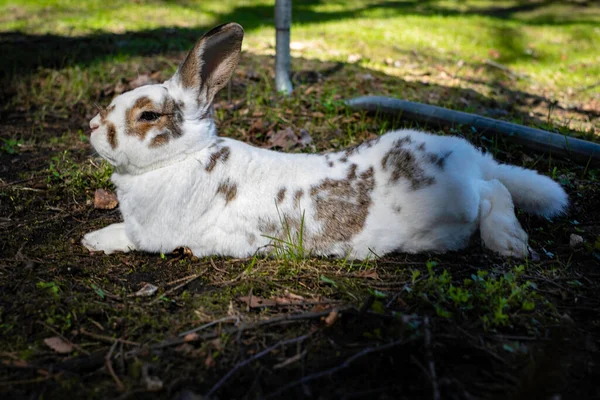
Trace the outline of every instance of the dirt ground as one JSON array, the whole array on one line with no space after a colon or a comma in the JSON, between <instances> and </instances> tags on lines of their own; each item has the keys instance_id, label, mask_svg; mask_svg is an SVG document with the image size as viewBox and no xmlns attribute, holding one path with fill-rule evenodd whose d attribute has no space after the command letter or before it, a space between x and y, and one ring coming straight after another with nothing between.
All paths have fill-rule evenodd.
<instances>
[{"instance_id":1,"label":"dirt ground","mask_svg":"<svg viewBox=\"0 0 600 400\"><path fill-rule=\"evenodd\" d=\"M18 87L7 84L2 95L0 173L0 388L4 398L163 398L167 399L234 398L497 399L585 399L600 398L600 298L600 172L594 164L583 165L524 149L506 140L464 127L423 127L437 132L464 136L505 162L531 167L560 181L572 199L569 214L552 220L518 214L535 254L525 261L501 258L483 248L477 237L466 250L450 254L394 255L359 263L282 255L267 259L195 258L183 249L172 254L91 254L78 243L84 233L119 220L119 211L95 209L93 199L97 188L111 189L109 170L92 152L86 139L88 119L96 112L92 102L106 105L114 93L132 87L139 75L162 80L169 75L162 71L182 56L174 53L162 61L145 57L143 71L119 82L99 84L94 96L71 103L65 115L18 97ZM597 140L598 110L565 105L536 94L516 91L502 85L503 80L454 84L456 77L435 69L417 79L401 79L354 65L295 59L295 95L285 100L269 91L271 57L245 54L233 80L230 99L223 92L215 105L221 134L279 150L269 138L288 127L298 138L304 129L314 141L305 149L292 140L289 151L324 151L339 149L396 127L416 127L410 120L349 112L340 101L353 95L384 94L462 109L467 102L471 111L537 126L548 124L551 109L554 130ZM496 84L497 96L483 97L475 87ZM555 121L583 121L584 130L570 130ZM573 234L583 242L571 245ZM351 90L338 89L351 81Z\"/></svg>"}]
</instances>

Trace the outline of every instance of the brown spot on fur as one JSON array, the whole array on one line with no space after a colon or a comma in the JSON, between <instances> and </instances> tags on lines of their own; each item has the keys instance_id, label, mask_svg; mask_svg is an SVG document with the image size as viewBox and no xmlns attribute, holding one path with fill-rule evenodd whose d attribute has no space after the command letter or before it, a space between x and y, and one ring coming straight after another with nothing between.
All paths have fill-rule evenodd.
<instances>
[{"instance_id":1,"label":"brown spot on fur","mask_svg":"<svg viewBox=\"0 0 600 400\"><path fill-rule=\"evenodd\" d=\"M349 160L348 159L346 156L343 157L339 159L340 162L345 163Z\"/></svg>"},{"instance_id":2,"label":"brown spot on fur","mask_svg":"<svg viewBox=\"0 0 600 400\"><path fill-rule=\"evenodd\" d=\"M349 157L360 152L360 150L366 148L370 148L375 145L380 141L380 137L376 137L368 140L358 145L347 148L344 153L345 157Z\"/></svg>"},{"instance_id":3,"label":"brown spot on fur","mask_svg":"<svg viewBox=\"0 0 600 400\"><path fill-rule=\"evenodd\" d=\"M421 151L425 151L425 142L420 143L417 147L417 150Z\"/></svg>"},{"instance_id":4,"label":"brown spot on fur","mask_svg":"<svg viewBox=\"0 0 600 400\"><path fill-rule=\"evenodd\" d=\"M300 204L300 200L304 194L304 190L302 189L298 189L294 194L294 207L298 208Z\"/></svg>"},{"instance_id":5,"label":"brown spot on fur","mask_svg":"<svg viewBox=\"0 0 600 400\"><path fill-rule=\"evenodd\" d=\"M277 203L277 204L281 204L283 201L285 197L286 192L286 188L282 188L278 191L276 199Z\"/></svg>"},{"instance_id":6,"label":"brown spot on fur","mask_svg":"<svg viewBox=\"0 0 600 400\"><path fill-rule=\"evenodd\" d=\"M137 120L140 113L154 105L152 101L147 97L141 97L136 100L133 106L126 111L126 133L129 135L137 135L140 139L144 139L148 131L152 128L152 124L147 122L142 122L138 127Z\"/></svg>"},{"instance_id":7,"label":"brown spot on fur","mask_svg":"<svg viewBox=\"0 0 600 400\"><path fill-rule=\"evenodd\" d=\"M412 137L409 135L399 139L395 142L397 146L403 146L406 144L412 144L413 142Z\"/></svg>"},{"instance_id":8,"label":"brown spot on fur","mask_svg":"<svg viewBox=\"0 0 600 400\"><path fill-rule=\"evenodd\" d=\"M162 139L158 139L159 144L155 144L154 139L150 146L155 147L165 143L171 138L176 138L182 135L181 125L183 121L183 117L180 106L171 98L166 99L160 108L155 105L148 97L141 97L135 101L133 106L126 111L126 133L129 135L139 136L140 140L144 140L150 130L154 129L159 132L155 139L162 135L166 135L166 140ZM161 116L155 121L147 121L139 120L140 115L146 111L155 112Z\"/></svg>"},{"instance_id":9,"label":"brown spot on fur","mask_svg":"<svg viewBox=\"0 0 600 400\"><path fill-rule=\"evenodd\" d=\"M394 212L397 212L395 213L400 214L402 209L402 207L398 205L393 207Z\"/></svg>"},{"instance_id":10,"label":"brown spot on fur","mask_svg":"<svg viewBox=\"0 0 600 400\"><path fill-rule=\"evenodd\" d=\"M116 148L118 144L118 142L116 134L116 130L115 125L109 122L105 122L107 131L107 139L112 149Z\"/></svg>"},{"instance_id":11,"label":"brown spot on fur","mask_svg":"<svg viewBox=\"0 0 600 400\"><path fill-rule=\"evenodd\" d=\"M328 162L329 167L333 167L334 165L335 164L331 161Z\"/></svg>"},{"instance_id":12,"label":"brown spot on fur","mask_svg":"<svg viewBox=\"0 0 600 400\"><path fill-rule=\"evenodd\" d=\"M356 176L357 164L353 164L349 167L347 175L347 179L350 180L356 179Z\"/></svg>"},{"instance_id":13,"label":"brown spot on fur","mask_svg":"<svg viewBox=\"0 0 600 400\"><path fill-rule=\"evenodd\" d=\"M153 138L150 144L150 148L159 147L165 144L169 141L169 135L167 134L160 134Z\"/></svg>"},{"instance_id":14,"label":"brown spot on fur","mask_svg":"<svg viewBox=\"0 0 600 400\"><path fill-rule=\"evenodd\" d=\"M442 156L438 155L434 163L439 169L443 170L445 167L445 163L447 159L452 153L452 151L446 151Z\"/></svg>"},{"instance_id":15,"label":"brown spot on fur","mask_svg":"<svg viewBox=\"0 0 600 400\"><path fill-rule=\"evenodd\" d=\"M412 190L417 190L435 183L435 178L425 175L425 172L418 163L417 159L410 149L404 148L403 145L412 143L409 135L394 142L394 147L386 153L381 162L382 170L391 172L389 180L390 184L396 182L401 178L407 179L410 182Z\"/></svg>"},{"instance_id":16,"label":"brown spot on fur","mask_svg":"<svg viewBox=\"0 0 600 400\"><path fill-rule=\"evenodd\" d=\"M251 233L247 235L247 240L249 244L250 245L254 245L254 244L256 240L256 235L255 235L252 233Z\"/></svg>"},{"instance_id":17,"label":"brown spot on fur","mask_svg":"<svg viewBox=\"0 0 600 400\"><path fill-rule=\"evenodd\" d=\"M230 155L230 147L224 147L219 150L211 154L210 158L205 168L206 172L212 172L219 162L226 163Z\"/></svg>"},{"instance_id":18,"label":"brown spot on fur","mask_svg":"<svg viewBox=\"0 0 600 400\"><path fill-rule=\"evenodd\" d=\"M231 201L235 199L237 194L237 184L233 183L228 179L221 183L220 183L217 189L216 193L218 194L222 194L225 199L227 205L230 201Z\"/></svg>"},{"instance_id":19,"label":"brown spot on fur","mask_svg":"<svg viewBox=\"0 0 600 400\"><path fill-rule=\"evenodd\" d=\"M271 236L278 235L279 233L278 226L272 219L259 217L258 222L258 228L261 233L267 235Z\"/></svg>"},{"instance_id":20,"label":"brown spot on fur","mask_svg":"<svg viewBox=\"0 0 600 400\"><path fill-rule=\"evenodd\" d=\"M323 228L319 237L314 240L315 246L326 248L336 242L347 242L364 227L371 202L371 194L375 186L374 168L371 167L359 174L358 178L337 180L326 179L311 188L311 196L315 204L315 219L322 222Z\"/></svg>"}]
</instances>

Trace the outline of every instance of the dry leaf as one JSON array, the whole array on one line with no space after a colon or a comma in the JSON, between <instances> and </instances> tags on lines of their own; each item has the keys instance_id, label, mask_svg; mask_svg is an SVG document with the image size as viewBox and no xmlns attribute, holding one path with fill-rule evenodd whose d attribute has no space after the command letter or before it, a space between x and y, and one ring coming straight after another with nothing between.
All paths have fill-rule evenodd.
<instances>
[{"instance_id":1,"label":"dry leaf","mask_svg":"<svg viewBox=\"0 0 600 400\"><path fill-rule=\"evenodd\" d=\"M361 271L356 274L359 277L373 279L380 279L376 270L371 269L369 270L365 270Z\"/></svg>"},{"instance_id":2,"label":"dry leaf","mask_svg":"<svg viewBox=\"0 0 600 400\"><path fill-rule=\"evenodd\" d=\"M156 80L152 79L150 75L148 74L143 74L139 75L134 79L129 82L131 89L134 89L141 86L158 83Z\"/></svg>"},{"instance_id":3,"label":"dry leaf","mask_svg":"<svg viewBox=\"0 0 600 400\"><path fill-rule=\"evenodd\" d=\"M17 359L12 359L10 360L2 360L2 364L10 367L25 368L29 367L29 365L25 360Z\"/></svg>"},{"instance_id":4,"label":"dry leaf","mask_svg":"<svg viewBox=\"0 0 600 400\"><path fill-rule=\"evenodd\" d=\"M329 314L324 320L327 327L328 326L329 327L333 325L336 321L338 319L339 313L337 310L332 310Z\"/></svg>"},{"instance_id":5,"label":"dry leaf","mask_svg":"<svg viewBox=\"0 0 600 400\"><path fill-rule=\"evenodd\" d=\"M359 54L350 54L347 58L347 62L350 63L355 63L361 60L362 58L363 57Z\"/></svg>"},{"instance_id":6,"label":"dry leaf","mask_svg":"<svg viewBox=\"0 0 600 400\"><path fill-rule=\"evenodd\" d=\"M285 296L278 296L271 299L266 299L256 296L244 296L239 298L239 300L247 304L251 308L259 308L279 306L298 305L310 305L315 303L319 301L313 300L307 300L301 296L295 295L288 292Z\"/></svg>"},{"instance_id":7,"label":"dry leaf","mask_svg":"<svg viewBox=\"0 0 600 400\"><path fill-rule=\"evenodd\" d=\"M194 346L191 345L187 343L184 343L179 346L175 348L175 351L185 356L191 353L195 350Z\"/></svg>"},{"instance_id":8,"label":"dry leaf","mask_svg":"<svg viewBox=\"0 0 600 400\"><path fill-rule=\"evenodd\" d=\"M136 297L145 297L152 296L158 289L158 287L149 283L145 283L143 287L137 291L134 295Z\"/></svg>"},{"instance_id":9,"label":"dry leaf","mask_svg":"<svg viewBox=\"0 0 600 400\"><path fill-rule=\"evenodd\" d=\"M214 367L216 364L216 363L213 357L209 354L205 360L205 366L208 368Z\"/></svg>"},{"instance_id":10,"label":"dry leaf","mask_svg":"<svg viewBox=\"0 0 600 400\"><path fill-rule=\"evenodd\" d=\"M158 391L162 390L163 386L163 383L158 377L154 376L146 376L144 380L145 380L146 388L149 391Z\"/></svg>"},{"instance_id":11,"label":"dry leaf","mask_svg":"<svg viewBox=\"0 0 600 400\"><path fill-rule=\"evenodd\" d=\"M193 332L194 333L190 333L184 336L184 342L189 342L197 340L199 336L197 333Z\"/></svg>"},{"instance_id":12,"label":"dry leaf","mask_svg":"<svg viewBox=\"0 0 600 400\"><path fill-rule=\"evenodd\" d=\"M303 296L297 295L293 293L289 292L290 291L286 289L284 293L288 298L296 300L304 300L305 298Z\"/></svg>"},{"instance_id":13,"label":"dry leaf","mask_svg":"<svg viewBox=\"0 0 600 400\"><path fill-rule=\"evenodd\" d=\"M289 127L282 130L278 131L274 133L271 132L267 134L271 149L277 147L287 151L299 143L299 140L292 128Z\"/></svg>"},{"instance_id":14,"label":"dry leaf","mask_svg":"<svg viewBox=\"0 0 600 400\"><path fill-rule=\"evenodd\" d=\"M113 192L102 189L96 189L94 197L94 208L99 209L105 209L110 210L116 208L118 204L117 196Z\"/></svg>"},{"instance_id":15,"label":"dry leaf","mask_svg":"<svg viewBox=\"0 0 600 400\"><path fill-rule=\"evenodd\" d=\"M58 337L52 337L44 339L44 343L49 347L56 352L60 354L67 354L73 352L74 348L72 344L63 340L62 338Z\"/></svg>"},{"instance_id":16,"label":"dry leaf","mask_svg":"<svg viewBox=\"0 0 600 400\"><path fill-rule=\"evenodd\" d=\"M239 298L239 300L247 304L251 308L267 307L276 305L276 301L274 300L265 299L260 297L254 296L244 296Z\"/></svg>"},{"instance_id":17,"label":"dry leaf","mask_svg":"<svg viewBox=\"0 0 600 400\"><path fill-rule=\"evenodd\" d=\"M303 147L305 147L311 143L313 142L313 140L311 136L306 129L301 129L300 134L300 138L298 143Z\"/></svg>"},{"instance_id":18,"label":"dry leaf","mask_svg":"<svg viewBox=\"0 0 600 400\"><path fill-rule=\"evenodd\" d=\"M307 88L304 92L305 95L309 95L311 93L315 90L315 87L313 86L311 86Z\"/></svg>"}]
</instances>

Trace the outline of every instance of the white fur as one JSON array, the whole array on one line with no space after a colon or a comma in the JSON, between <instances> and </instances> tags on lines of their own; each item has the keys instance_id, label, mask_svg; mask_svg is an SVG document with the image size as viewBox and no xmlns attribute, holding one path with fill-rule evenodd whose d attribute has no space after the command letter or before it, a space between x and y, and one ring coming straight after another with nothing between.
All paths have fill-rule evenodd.
<instances>
[{"instance_id":1,"label":"white fur","mask_svg":"<svg viewBox=\"0 0 600 400\"><path fill-rule=\"evenodd\" d=\"M82 243L90 250L119 251L137 250L166 253L182 246L189 247L196 256L219 255L246 257L260 251L267 251L272 241L265 233L265 222L284 225L283 218L303 220L305 250L317 255L360 258L392 252L442 252L463 248L473 233L479 229L485 246L503 255L519 257L527 256L527 237L515 216L513 202L530 212L550 216L562 212L567 206L567 196L557 183L532 171L516 167L499 165L488 155L484 155L465 140L457 137L437 136L412 130L401 130L388 133L372 146L362 146L348 156L343 152L327 154L286 154L254 147L239 141L218 138L211 116L199 119L198 108L207 104L194 104L193 95L177 83L176 76L163 84L143 87L119 96L111 103L116 108L106 118L117 127L119 145L113 150L107 142L105 127L101 126L93 132L91 142L98 152L116 167L112 180L116 187L124 222L85 235ZM329 223L317 214L317 204L328 193L312 194L322 182L347 180L351 164L356 164L356 175L373 168L375 185L369 196L368 214L360 230L349 235L347 240L325 241L319 239ZM168 96L184 103L183 135L158 148L148 147L155 134L151 131L144 140L123 133L126 110L141 96L147 96L158 104ZM405 147L415 158L425 175L434 178L435 183L416 189L403 177L392 182L390 169L383 167L382 161L399 140L408 136L412 139ZM221 161L209 172L207 168L215 151L229 147L229 158ZM442 167L426 160L426 153L415 148L421 144L428 154L449 154ZM218 188L224 183L235 184L237 190L234 198L228 202ZM278 192L285 188L285 198L277 205ZM304 191L299 202L294 201L294 192ZM90 121L93 126L100 125L99 116ZM340 213L334 215L334 219L342 215L344 203L340 203Z\"/></svg>"}]
</instances>

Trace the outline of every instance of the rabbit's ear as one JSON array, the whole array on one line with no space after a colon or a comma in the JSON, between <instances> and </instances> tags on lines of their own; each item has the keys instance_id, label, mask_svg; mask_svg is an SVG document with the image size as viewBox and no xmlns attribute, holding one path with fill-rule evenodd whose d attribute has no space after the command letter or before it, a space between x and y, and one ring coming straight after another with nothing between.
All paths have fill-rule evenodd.
<instances>
[{"instance_id":1,"label":"rabbit's ear","mask_svg":"<svg viewBox=\"0 0 600 400\"><path fill-rule=\"evenodd\" d=\"M210 106L216 93L225 86L231 77L239 59L244 32L243 28L237 23L228 23L216 27L209 31L196 43L176 72L174 78L177 83L186 90L190 90L196 93L199 106L203 108Z\"/></svg>"}]
</instances>

